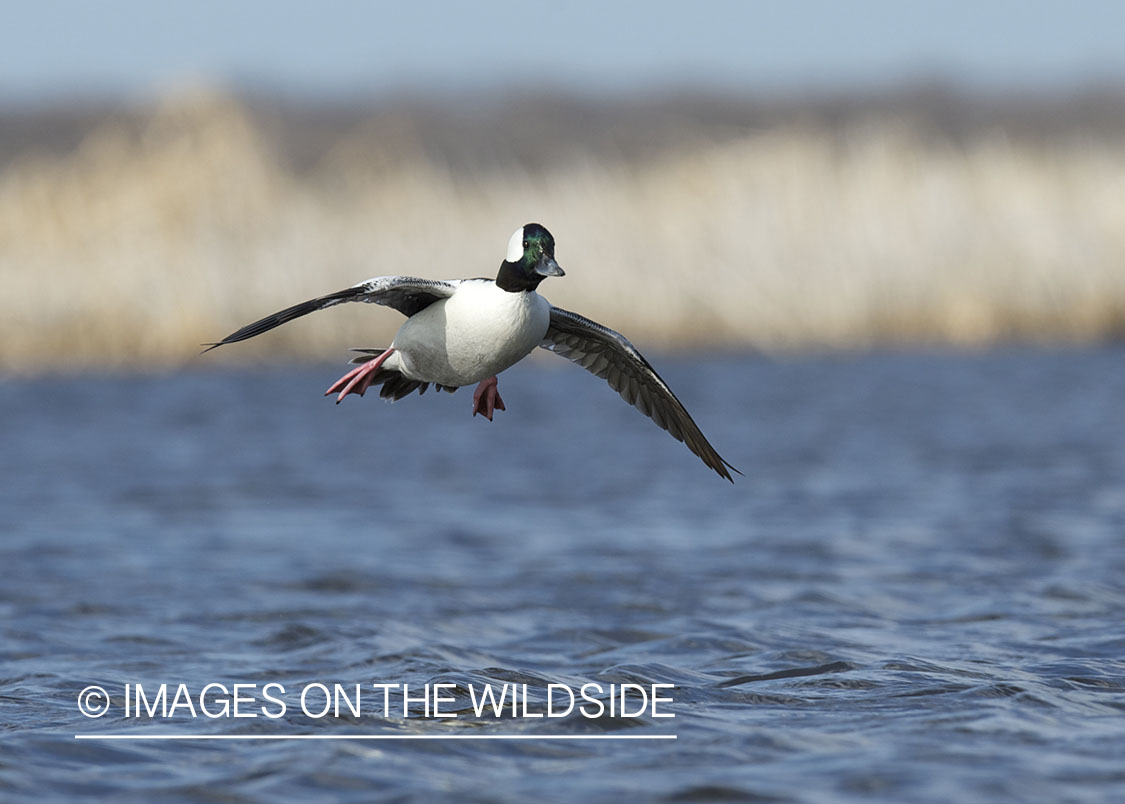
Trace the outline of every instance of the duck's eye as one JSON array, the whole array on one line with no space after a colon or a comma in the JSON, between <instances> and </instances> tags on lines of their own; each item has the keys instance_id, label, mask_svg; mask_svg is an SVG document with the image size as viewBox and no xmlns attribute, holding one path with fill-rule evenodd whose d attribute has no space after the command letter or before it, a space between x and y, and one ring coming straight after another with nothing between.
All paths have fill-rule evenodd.
<instances>
[{"instance_id":1,"label":"duck's eye","mask_svg":"<svg viewBox=\"0 0 1125 804\"><path fill-rule=\"evenodd\" d=\"M522 246L523 244L523 248L526 249L528 248L528 241L524 240Z\"/></svg>"}]
</instances>

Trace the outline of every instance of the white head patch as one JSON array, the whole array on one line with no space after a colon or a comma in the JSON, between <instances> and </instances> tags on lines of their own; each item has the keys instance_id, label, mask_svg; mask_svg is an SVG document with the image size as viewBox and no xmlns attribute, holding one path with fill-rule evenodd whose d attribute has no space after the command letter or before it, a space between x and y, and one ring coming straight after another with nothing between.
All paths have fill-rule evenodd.
<instances>
[{"instance_id":1,"label":"white head patch","mask_svg":"<svg viewBox=\"0 0 1125 804\"><path fill-rule=\"evenodd\" d=\"M524 254L523 241L524 227L520 227L512 236L508 245L506 257L506 262L518 262L523 258Z\"/></svg>"}]
</instances>

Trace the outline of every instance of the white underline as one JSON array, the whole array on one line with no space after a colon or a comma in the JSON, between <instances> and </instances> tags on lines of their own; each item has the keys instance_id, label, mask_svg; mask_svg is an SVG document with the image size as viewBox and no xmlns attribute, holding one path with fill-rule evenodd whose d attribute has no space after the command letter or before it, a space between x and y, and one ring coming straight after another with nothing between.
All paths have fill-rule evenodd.
<instances>
[{"instance_id":1,"label":"white underline","mask_svg":"<svg viewBox=\"0 0 1125 804\"><path fill-rule=\"evenodd\" d=\"M678 736L674 734L640 735L583 735L575 734L535 735L513 734L450 734L446 735L430 734L347 734L343 735L327 734L230 735L156 734L152 735L134 734L76 734L74 739L115 740L301 740L305 739L320 740L675 740Z\"/></svg>"}]
</instances>

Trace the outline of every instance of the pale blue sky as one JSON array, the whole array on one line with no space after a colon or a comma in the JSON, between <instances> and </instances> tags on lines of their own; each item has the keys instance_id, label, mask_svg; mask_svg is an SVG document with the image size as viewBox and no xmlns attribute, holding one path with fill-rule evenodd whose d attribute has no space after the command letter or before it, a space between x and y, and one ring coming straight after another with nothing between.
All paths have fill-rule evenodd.
<instances>
[{"instance_id":1,"label":"pale blue sky","mask_svg":"<svg viewBox=\"0 0 1125 804\"><path fill-rule=\"evenodd\" d=\"M937 78L974 89L1045 88L1057 91L1098 79L1125 82L1125 3L1096 0L942 2L935 0L799 0L770 2L633 0L564 3L484 2L421 0L390 2L267 0L31 0L5 4L0 25L0 101L35 101L94 94L133 97L153 94L171 85L199 82L320 95L416 90L450 92L507 86L548 85L584 92L653 90L670 85L754 92L882 86L920 77Z\"/></svg>"}]
</instances>

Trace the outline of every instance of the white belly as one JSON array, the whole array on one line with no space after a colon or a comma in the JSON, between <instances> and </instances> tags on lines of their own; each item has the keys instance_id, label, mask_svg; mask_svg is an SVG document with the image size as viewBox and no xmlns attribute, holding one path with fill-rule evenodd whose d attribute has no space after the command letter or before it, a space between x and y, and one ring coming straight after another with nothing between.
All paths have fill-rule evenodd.
<instances>
[{"instance_id":1,"label":"white belly","mask_svg":"<svg viewBox=\"0 0 1125 804\"><path fill-rule=\"evenodd\" d=\"M497 374L519 361L537 347L546 334L550 318L550 304L536 293L512 293L502 290L493 283L471 281L461 286L451 298L436 302L406 321L399 330L392 345L397 351L386 364L412 379L455 387L470 385Z\"/></svg>"}]
</instances>

